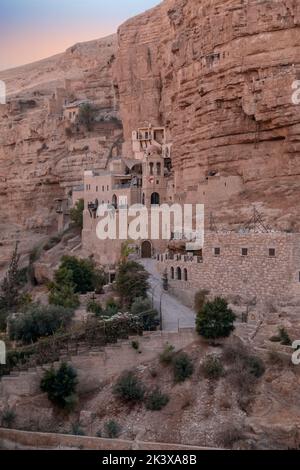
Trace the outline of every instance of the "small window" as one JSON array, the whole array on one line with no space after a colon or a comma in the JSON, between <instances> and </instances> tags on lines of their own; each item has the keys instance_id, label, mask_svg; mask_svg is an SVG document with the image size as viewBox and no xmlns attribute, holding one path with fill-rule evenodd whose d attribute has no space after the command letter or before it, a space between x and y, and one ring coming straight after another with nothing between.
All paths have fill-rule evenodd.
<instances>
[{"instance_id":1,"label":"small window","mask_svg":"<svg viewBox=\"0 0 300 470\"><path fill-rule=\"evenodd\" d=\"M300 281L300 270L299 272L299 283Z\"/></svg>"},{"instance_id":2,"label":"small window","mask_svg":"<svg viewBox=\"0 0 300 470\"><path fill-rule=\"evenodd\" d=\"M247 256L248 254L248 248L242 248L242 256Z\"/></svg>"},{"instance_id":3,"label":"small window","mask_svg":"<svg viewBox=\"0 0 300 470\"><path fill-rule=\"evenodd\" d=\"M269 257L275 257L276 254L276 250L273 248L269 248Z\"/></svg>"},{"instance_id":4,"label":"small window","mask_svg":"<svg viewBox=\"0 0 300 470\"><path fill-rule=\"evenodd\" d=\"M158 185L159 184L159 180L156 180L156 184Z\"/></svg>"},{"instance_id":5,"label":"small window","mask_svg":"<svg viewBox=\"0 0 300 470\"><path fill-rule=\"evenodd\" d=\"M216 256L220 256L221 252L221 249L219 247L215 247L214 250L214 255Z\"/></svg>"},{"instance_id":6,"label":"small window","mask_svg":"<svg viewBox=\"0 0 300 470\"><path fill-rule=\"evenodd\" d=\"M109 186L107 184L107 191L109 191Z\"/></svg>"},{"instance_id":7,"label":"small window","mask_svg":"<svg viewBox=\"0 0 300 470\"><path fill-rule=\"evenodd\" d=\"M103 193L105 189L103 185L102 187L102 191Z\"/></svg>"},{"instance_id":8,"label":"small window","mask_svg":"<svg viewBox=\"0 0 300 470\"><path fill-rule=\"evenodd\" d=\"M98 192L98 186L96 186L96 192Z\"/></svg>"}]
</instances>

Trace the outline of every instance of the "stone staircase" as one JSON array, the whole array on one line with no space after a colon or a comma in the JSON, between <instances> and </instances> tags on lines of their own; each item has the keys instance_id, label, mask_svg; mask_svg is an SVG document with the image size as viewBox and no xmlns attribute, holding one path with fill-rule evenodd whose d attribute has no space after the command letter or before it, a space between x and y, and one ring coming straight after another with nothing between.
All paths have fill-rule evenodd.
<instances>
[{"instance_id":1,"label":"stone staircase","mask_svg":"<svg viewBox=\"0 0 300 470\"><path fill-rule=\"evenodd\" d=\"M86 393L95 390L105 383L109 378L127 369L134 368L157 358L158 354L163 351L164 347L167 342L173 345L176 352L195 341L197 337L193 329L184 329L176 333L166 332L147 332L142 336L134 336L130 337L126 340L122 340L117 343L100 348L82 344L76 351L72 349L63 351L59 360L52 363L30 368L23 371L13 371L7 376L2 377L0 384L0 397L7 398L13 396L32 396L40 393L40 381L45 371L49 369L53 366L58 367L62 362L66 362L72 365L77 370L79 383L78 388L78 393ZM139 352L132 347L132 341L137 341L139 344Z\"/></svg>"}]
</instances>

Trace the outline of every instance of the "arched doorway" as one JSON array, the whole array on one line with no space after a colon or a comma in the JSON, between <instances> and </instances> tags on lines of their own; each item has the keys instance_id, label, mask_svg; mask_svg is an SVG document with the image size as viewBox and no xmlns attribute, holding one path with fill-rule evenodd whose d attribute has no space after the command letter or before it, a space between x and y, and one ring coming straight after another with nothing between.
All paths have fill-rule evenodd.
<instances>
[{"instance_id":1,"label":"arched doorway","mask_svg":"<svg viewBox=\"0 0 300 470\"><path fill-rule=\"evenodd\" d=\"M141 247L141 257L144 258L151 258L152 256L152 245L150 241L146 240L147 241L143 241Z\"/></svg>"},{"instance_id":2,"label":"arched doorway","mask_svg":"<svg viewBox=\"0 0 300 470\"><path fill-rule=\"evenodd\" d=\"M116 197L115 193L112 197L112 204L115 209L118 209L117 195Z\"/></svg>"},{"instance_id":3,"label":"arched doorway","mask_svg":"<svg viewBox=\"0 0 300 470\"><path fill-rule=\"evenodd\" d=\"M177 280L182 280L182 272L180 267L178 267L176 271L176 276Z\"/></svg>"},{"instance_id":4,"label":"arched doorway","mask_svg":"<svg viewBox=\"0 0 300 470\"><path fill-rule=\"evenodd\" d=\"M155 192L151 194L151 205L159 205L160 203L160 197L158 193L156 192Z\"/></svg>"}]
</instances>

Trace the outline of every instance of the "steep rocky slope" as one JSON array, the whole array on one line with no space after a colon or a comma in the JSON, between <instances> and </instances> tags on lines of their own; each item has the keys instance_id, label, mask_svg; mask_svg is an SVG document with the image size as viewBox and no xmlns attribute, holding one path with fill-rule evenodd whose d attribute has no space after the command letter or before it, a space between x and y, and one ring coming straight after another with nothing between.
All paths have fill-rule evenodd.
<instances>
[{"instance_id":1,"label":"steep rocky slope","mask_svg":"<svg viewBox=\"0 0 300 470\"><path fill-rule=\"evenodd\" d=\"M103 168L114 144L122 133L121 124L118 120L117 106L112 80L112 66L116 50L116 36L111 36L104 39L75 45L64 53L36 63L1 73L0 79L5 81L8 94L6 106L0 106L0 217L2 250L1 261L5 261L10 250L4 248L10 246L12 238L26 238L26 234L51 232L56 229L55 198L66 195L73 186L82 182L83 168ZM67 78L68 96L70 101L76 99L88 99L98 108L99 120L91 133L82 127L71 134L66 131L68 124L62 117L62 107L52 110L49 104L57 89L65 88Z\"/></svg>"},{"instance_id":2,"label":"steep rocky slope","mask_svg":"<svg viewBox=\"0 0 300 470\"><path fill-rule=\"evenodd\" d=\"M215 215L228 223L246 220L252 203L257 203L273 224L288 229L298 215L300 160L300 107L292 103L292 83L300 77L300 6L297 0L274 1L244 0L165 0L161 5L123 24L119 30L119 50L115 79L119 86L120 104L126 141L129 142L132 129L143 123L162 124L167 126L173 146L173 163L177 171L176 188L179 198L188 202L191 192L211 171L226 175L240 175L244 184L242 193L212 205ZM130 154L130 147L126 144L125 150Z\"/></svg>"}]
</instances>

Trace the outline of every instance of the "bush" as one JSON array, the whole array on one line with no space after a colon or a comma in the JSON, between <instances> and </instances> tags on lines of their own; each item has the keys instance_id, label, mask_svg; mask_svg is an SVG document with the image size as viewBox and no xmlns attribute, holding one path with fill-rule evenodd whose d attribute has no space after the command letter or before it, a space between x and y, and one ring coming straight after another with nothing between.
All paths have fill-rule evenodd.
<instances>
[{"instance_id":1,"label":"bush","mask_svg":"<svg viewBox=\"0 0 300 470\"><path fill-rule=\"evenodd\" d=\"M29 344L36 341L40 338L52 335L60 329L65 329L71 322L73 315L73 311L59 306L45 306L38 304L31 304L24 314L20 314L10 321L10 340L22 341L25 344Z\"/></svg>"},{"instance_id":2,"label":"bush","mask_svg":"<svg viewBox=\"0 0 300 470\"><path fill-rule=\"evenodd\" d=\"M145 331L152 331L156 330L156 329L159 324L158 312L154 309L152 307L151 301L147 298L141 298L141 297L134 300L131 307L130 311L132 315L138 316L140 317L144 332Z\"/></svg>"},{"instance_id":3,"label":"bush","mask_svg":"<svg viewBox=\"0 0 300 470\"><path fill-rule=\"evenodd\" d=\"M193 364L191 360L188 355L184 353L181 353L174 359L173 364L174 378L175 382L183 382L193 374L194 368Z\"/></svg>"},{"instance_id":4,"label":"bush","mask_svg":"<svg viewBox=\"0 0 300 470\"><path fill-rule=\"evenodd\" d=\"M77 373L73 367L63 362L57 371L53 368L45 372L44 376L41 381L41 390L47 394L49 400L59 407L69 411L73 409L75 405L77 400L76 393L76 387L78 383L77 378Z\"/></svg>"},{"instance_id":5,"label":"bush","mask_svg":"<svg viewBox=\"0 0 300 470\"><path fill-rule=\"evenodd\" d=\"M217 379L221 377L223 375L224 371L223 365L218 357L214 355L210 355L205 358L205 359L202 365L202 369L205 377L209 379Z\"/></svg>"},{"instance_id":6,"label":"bush","mask_svg":"<svg viewBox=\"0 0 300 470\"><path fill-rule=\"evenodd\" d=\"M202 310L198 313L196 321L196 329L199 334L200 335L207 339L211 339L224 338L229 336L234 329L234 322L236 317L232 310L228 308L228 305L225 299L218 297L211 302L207 302L204 306Z\"/></svg>"},{"instance_id":7,"label":"bush","mask_svg":"<svg viewBox=\"0 0 300 470\"><path fill-rule=\"evenodd\" d=\"M78 308L80 304L79 295L75 293L74 289L74 285L70 282L58 283L53 282L48 285L49 293L48 300L50 305L60 306L69 309L74 309Z\"/></svg>"},{"instance_id":8,"label":"bush","mask_svg":"<svg viewBox=\"0 0 300 470\"><path fill-rule=\"evenodd\" d=\"M86 127L87 131L91 131L93 128L94 123L95 111L94 107L89 103L85 103L80 106L78 119L79 123L84 125Z\"/></svg>"},{"instance_id":9,"label":"bush","mask_svg":"<svg viewBox=\"0 0 300 470\"><path fill-rule=\"evenodd\" d=\"M2 418L2 426L6 428L11 428L16 418L16 413L11 408L7 408L3 411Z\"/></svg>"},{"instance_id":10,"label":"bush","mask_svg":"<svg viewBox=\"0 0 300 470\"><path fill-rule=\"evenodd\" d=\"M79 227L81 230L83 227L83 219L84 203L84 199L80 199L76 202L75 207L71 208L70 213L70 217L75 226Z\"/></svg>"},{"instance_id":11,"label":"bush","mask_svg":"<svg viewBox=\"0 0 300 470\"><path fill-rule=\"evenodd\" d=\"M116 438L120 435L121 431L121 427L120 426L116 421L112 420L111 420L107 422L106 422L104 426L105 434L107 438L115 439Z\"/></svg>"},{"instance_id":12,"label":"bush","mask_svg":"<svg viewBox=\"0 0 300 470\"><path fill-rule=\"evenodd\" d=\"M59 269L55 273L55 281L58 283L72 283L74 287L76 293L85 294L94 290L95 274L95 269L94 265L92 261L88 259L79 259L73 256L62 256L61 263Z\"/></svg>"},{"instance_id":13,"label":"bush","mask_svg":"<svg viewBox=\"0 0 300 470\"><path fill-rule=\"evenodd\" d=\"M85 436L85 433L80 426L80 424L78 423L74 423L76 424L72 424L72 429L71 434L77 436Z\"/></svg>"},{"instance_id":14,"label":"bush","mask_svg":"<svg viewBox=\"0 0 300 470\"><path fill-rule=\"evenodd\" d=\"M143 400L145 392L144 386L143 385L135 374L131 371L127 371L122 374L119 378L117 382L114 387L113 392L117 397L126 402L138 402Z\"/></svg>"},{"instance_id":15,"label":"bush","mask_svg":"<svg viewBox=\"0 0 300 470\"><path fill-rule=\"evenodd\" d=\"M288 333L284 327L279 327L278 332L279 332L279 336L281 344L284 345L290 346L292 343L292 342L288 334Z\"/></svg>"},{"instance_id":16,"label":"bush","mask_svg":"<svg viewBox=\"0 0 300 470\"><path fill-rule=\"evenodd\" d=\"M263 361L259 357L255 356L249 356L246 361L246 365L249 371L249 372L257 378L259 378L264 374L265 370L265 366Z\"/></svg>"},{"instance_id":17,"label":"bush","mask_svg":"<svg viewBox=\"0 0 300 470\"><path fill-rule=\"evenodd\" d=\"M120 308L119 304L112 298L109 298L106 303L106 315L109 316L113 316L117 314L119 312Z\"/></svg>"},{"instance_id":18,"label":"bush","mask_svg":"<svg viewBox=\"0 0 300 470\"><path fill-rule=\"evenodd\" d=\"M174 346L168 343L166 343L163 351L159 356L159 360L163 365L167 365L171 364L173 360L174 354L175 349Z\"/></svg>"},{"instance_id":19,"label":"bush","mask_svg":"<svg viewBox=\"0 0 300 470\"><path fill-rule=\"evenodd\" d=\"M94 313L96 317L103 316L104 314L103 308L102 308L101 304L92 299L88 301L87 307L87 311L91 313Z\"/></svg>"},{"instance_id":20,"label":"bush","mask_svg":"<svg viewBox=\"0 0 300 470\"><path fill-rule=\"evenodd\" d=\"M169 401L169 396L161 392L159 388L155 389L149 393L146 399L146 408L149 410L154 411L158 411L165 407Z\"/></svg>"},{"instance_id":21,"label":"bush","mask_svg":"<svg viewBox=\"0 0 300 470\"><path fill-rule=\"evenodd\" d=\"M122 262L119 267L116 279L116 288L121 298L122 304L126 306L131 307L135 299L141 297L145 299L147 295L147 291L149 287L148 283L148 279L149 275L142 266L134 261L129 261L125 262Z\"/></svg>"}]
</instances>

